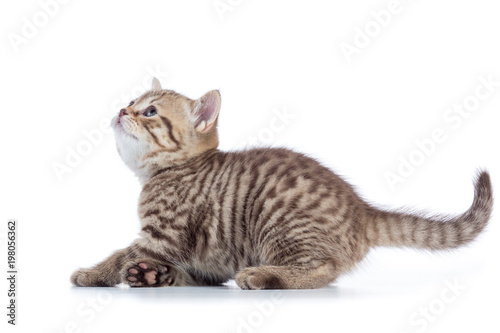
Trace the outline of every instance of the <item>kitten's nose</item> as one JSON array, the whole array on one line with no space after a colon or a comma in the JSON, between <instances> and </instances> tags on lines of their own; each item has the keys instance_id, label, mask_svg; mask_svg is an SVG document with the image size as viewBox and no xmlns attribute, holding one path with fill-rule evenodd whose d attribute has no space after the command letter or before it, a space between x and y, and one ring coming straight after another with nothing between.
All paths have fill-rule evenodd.
<instances>
[{"instance_id":1,"label":"kitten's nose","mask_svg":"<svg viewBox=\"0 0 500 333\"><path fill-rule=\"evenodd\" d=\"M127 110L123 108L123 109L120 110L119 115L120 118L125 115L129 115L128 114Z\"/></svg>"}]
</instances>

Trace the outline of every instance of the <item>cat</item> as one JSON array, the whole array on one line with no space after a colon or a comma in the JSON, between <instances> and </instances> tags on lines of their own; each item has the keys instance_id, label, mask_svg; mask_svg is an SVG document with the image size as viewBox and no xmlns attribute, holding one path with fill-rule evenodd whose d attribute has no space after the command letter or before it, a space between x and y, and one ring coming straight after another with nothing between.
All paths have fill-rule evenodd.
<instances>
[{"instance_id":1,"label":"cat","mask_svg":"<svg viewBox=\"0 0 500 333\"><path fill-rule=\"evenodd\" d=\"M133 287L188 286L214 286L233 278L241 289L305 289L325 287L362 260L371 248L380 246L409 247L431 250L453 249L471 242L487 225L492 211L493 197L489 174L485 171L479 172L475 182L475 195L471 206L464 214L454 217L426 217L414 214L381 210L362 200L348 183L313 159L287 149L264 148L233 152L223 152L217 149L219 143L217 125L221 99L218 90L211 91L195 101L170 90L164 90L155 77L151 90L134 100L112 120L118 152L125 163L137 176L142 186L138 209L141 225L140 237L128 247L118 251L92 268L77 270L70 278L75 286L112 286L123 283Z\"/></svg>"}]
</instances>

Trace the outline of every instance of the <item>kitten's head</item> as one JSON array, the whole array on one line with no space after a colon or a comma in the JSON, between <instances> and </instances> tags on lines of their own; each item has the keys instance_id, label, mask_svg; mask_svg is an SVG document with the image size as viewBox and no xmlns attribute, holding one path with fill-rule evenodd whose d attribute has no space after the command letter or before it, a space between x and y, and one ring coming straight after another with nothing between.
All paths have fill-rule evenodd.
<instances>
[{"instance_id":1,"label":"kitten's head","mask_svg":"<svg viewBox=\"0 0 500 333\"><path fill-rule=\"evenodd\" d=\"M125 163L143 180L159 169L180 164L211 149L217 148L218 144L217 121L221 103L220 94L215 90L209 92L197 100L190 99L170 90L163 90L158 80L154 78L151 90L134 100L126 107L120 110L119 114L113 118L112 123L115 133L118 151Z\"/></svg>"}]
</instances>

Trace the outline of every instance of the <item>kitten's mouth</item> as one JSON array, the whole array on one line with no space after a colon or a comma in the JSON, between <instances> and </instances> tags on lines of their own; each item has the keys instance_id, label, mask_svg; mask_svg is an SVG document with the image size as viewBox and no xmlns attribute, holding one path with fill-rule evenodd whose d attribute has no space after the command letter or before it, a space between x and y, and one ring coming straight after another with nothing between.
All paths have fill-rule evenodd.
<instances>
[{"instance_id":1,"label":"kitten's mouth","mask_svg":"<svg viewBox=\"0 0 500 333\"><path fill-rule=\"evenodd\" d=\"M123 125L120 120L120 117L115 117L112 121L112 126L115 130L119 131L127 136L128 136L136 140L138 140L138 138L127 131L125 129L123 126Z\"/></svg>"}]
</instances>

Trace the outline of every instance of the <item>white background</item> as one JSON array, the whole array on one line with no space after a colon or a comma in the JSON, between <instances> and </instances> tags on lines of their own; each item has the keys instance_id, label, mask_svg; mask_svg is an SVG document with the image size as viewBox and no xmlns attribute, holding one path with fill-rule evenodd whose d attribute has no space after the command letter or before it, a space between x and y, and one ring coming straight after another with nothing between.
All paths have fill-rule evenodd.
<instances>
[{"instance_id":1,"label":"white background","mask_svg":"<svg viewBox=\"0 0 500 333\"><path fill-rule=\"evenodd\" d=\"M487 0L453 1L401 0L399 12L348 62L340 47L342 42L353 44L358 28L375 27L370 12L386 9L390 1L307 1L221 0L234 5L221 17L213 7L214 1L71 1L61 5L45 23L38 0L2 1L0 10L1 36L0 88L1 96L0 221L15 217L19 222L18 326L6 325L7 281L1 278L1 327L11 332L101 332L154 330L164 332L443 332L498 331L500 223L495 215L485 233L471 246L451 252L434 254L406 249L375 249L358 269L328 288L310 291L241 291L233 284L223 288L105 289L72 288L68 278L76 268L91 266L118 248L126 247L139 231L136 204L140 189L138 182L118 157L113 135L98 128L150 82L152 69L158 71L163 85L195 99L212 88L221 90L220 138L222 150L241 148L260 135L256 144L283 145L310 154L344 176L371 202L394 208L405 206L441 213L460 213L469 207L473 197L472 178L479 166L490 170L496 190L500 189L499 127L500 86L454 129L443 118L446 110L474 95L480 75L500 82L499 5ZM397 171L400 156L407 158L418 148L414 140L428 139L435 128L443 128L447 139L436 147L404 182L391 189L383 174ZM85 147L85 132L99 133L81 161L58 179L53 163L66 164L68 150ZM34 15L43 27L15 48L10 41L13 35L22 36L25 19L32 23ZM275 110L292 112L296 117L269 137ZM5 232L1 244L2 267L6 267ZM464 288L452 294L447 283L457 283ZM418 312L430 307L428 320Z\"/></svg>"}]
</instances>

